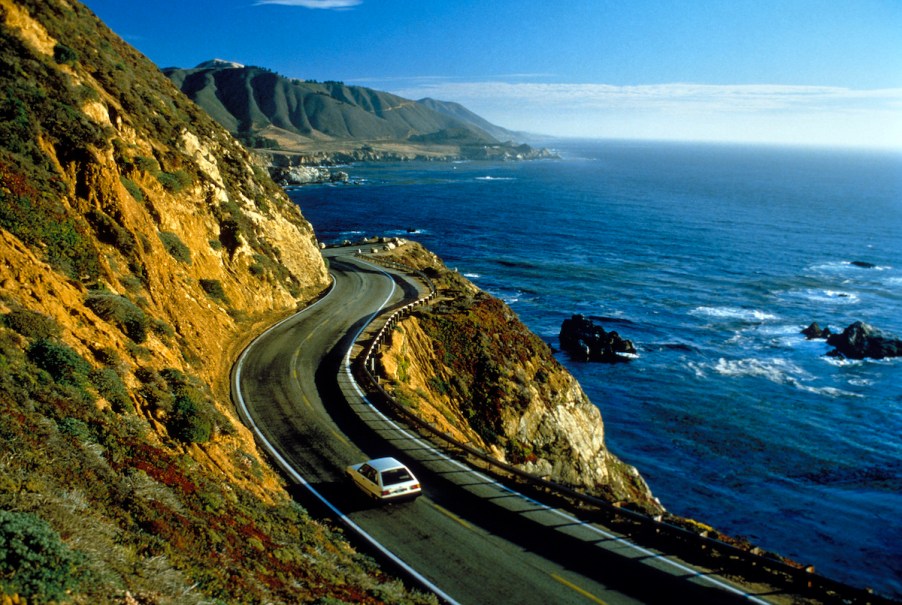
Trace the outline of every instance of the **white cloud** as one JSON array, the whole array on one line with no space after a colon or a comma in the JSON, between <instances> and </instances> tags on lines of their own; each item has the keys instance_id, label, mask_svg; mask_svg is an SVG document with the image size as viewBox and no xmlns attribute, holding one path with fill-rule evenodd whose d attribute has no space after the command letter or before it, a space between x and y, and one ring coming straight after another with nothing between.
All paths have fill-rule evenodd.
<instances>
[{"instance_id":1,"label":"white cloud","mask_svg":"<svg viewBox=\"0 0 902 605\"><path fill-rule=\"evenodd\" d=\"M312 9L344 9L353 7L361 4L363 0L259 0L255 5L277 5L294 6Z\"/></svg>"},{"instance_id":2,"label":"white cloud","mask_svg":"<svg viewBox=\"0 0 902 605\"><path fill-rule=\"evenodd\" d=\"M758 85L718 85L683 83L629 86L598 84L433 81L416 82L392 92L408 98L430 97L459 102L491 121L511 129L562 135L676 138L902 148L902 88L862 90L824 86Z\"/></svg>"}]
</instances>

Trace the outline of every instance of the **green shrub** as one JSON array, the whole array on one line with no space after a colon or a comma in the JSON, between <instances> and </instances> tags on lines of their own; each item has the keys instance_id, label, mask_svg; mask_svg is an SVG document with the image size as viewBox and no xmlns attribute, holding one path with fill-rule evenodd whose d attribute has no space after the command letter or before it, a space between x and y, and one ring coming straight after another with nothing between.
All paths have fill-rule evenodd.
<instances>
[{"instance_id":1,"label":"green shrub","mask_svg":"<svg viewBox=\"0 0 902 605\"><path fill-rule=\"evenodd\" d=\"M171 232L160 232L158 235L168 253L174 258L180 262L190 265L192 262L190 250L176 234Z\"/></svg>"},{"instance_id":2,"label":"green shrub","mask_svg":"<svg viewBox=\"0 0 902 605\"><path fill-rule=\"evenodd\" d=\"M76 51L69 47L61 44L56 44L54 48L54 60L59 64L73 64L78 61L78 55Z\"/></svg>"},{"instance_id":3,"label":"green shrub","mask_svg":"<svg viewBox=\"0 0 902 605\"><path fill-rule=\"evenodd\" d=\"M59 324L52 318L42 314L26 309L15 309L3 317L6 326L28 338L43 339L60 336L61 330Z\"/></svg>"},{"instance_id":4,"label":"green shrub","mask_svg":"<svg viewBox=\"0 0 902 605\"><path fill-rule=\"evenodd\" d=\"M213 279L202 279L198 281L205 293L213 299L229 305L229 300L223 288L221 281Z\"/></svg>"},{"instance_id":5,"label":"green shrub","mask_svg":"<svg viewBox=\"0 0 902 605\"><path fill-rule=\"evenodd\" d=\"M80 572L79 567L83 559L80 553L70 550L61 540L59 534L35 514L0 510L0 593L15 594L27 598L29 603L47 603L55 601L68 600L68 592L78 586Z\"/></svg>"},{"instance_id":6,"label":"green shrub","mask_svg":"<svg viewBox=\"0 0 902 605\"><path fill-rule=\"evenodd\" d=\"M167 423L167 427L173 435L181 441L188 442L202 443L208 441L212 437L213 424L205 409L189 396L181 395L175 398L172 414Z\"/></svg>"},{"instance_id":7,"label":"green shrub","mask_svg":"<svg viewBox=\"0 0 902 605\"><path fill-rule=\"evenodd\" d=\"M167 419L166 426L172 436L184 442L202 443L210 440L216 425L227 426L228 422L214 407L208 394L204 392L203 384L199 379L189 376L174 368L167 368L160 373L161 378L165 380L173 398L172 410Z\"/></svg>"},{"instance_id":8,"label":"green shrub","mask_svg":"<svg viewBox=\"0 0 902 605\"><path fill-rule=\"evenodd\" d=\"M135 182L128 178L124 176L120 176L120 180L123 185L129 193L136 201L143 202L144 198L143 192L139 186Z\"/></svg>"},{"instance_id":9,"label":"green shrub","mask_svg":"<svg viewBox=\"0 0 902 605\"><path fill-rule=\"evenodd\" d=\"M77 418L67 417L58 422L58 427L61 433L71 436L83 442L89 442L93 440L93 436L87 424L83 421Z\"/></svg>"},{"instance_id":10,"label":"green shrub","mask_svg":"<svg viewBox=\"0 0 902 605\"><path fill-rule=\"evenodd\" d=\"M150 368L143 367L139 367L135 372L136 377L143 383L138 393L150 408L168 413L172 411L173 407L174 398L166 381L159 373Z\"/></svg>"},{"instance_id":11,"label":"green shrub","mask_svg":"<svg viewBox=\"0 0 902 605\"><path fill-rule=\"evenodd\" d=\"M135 411L126 387L118 373L112 368L107 367L93 370L90 374L89 377L99 394L105 398L112 406L115 411L120 412L128 412Z\"/></svg>"},{"instance_id":12,"label":"green shrub","mask_svg":"<svg viewBox=\"0 0 902 605\"><path fill-rule=\"evenodd\" d=\"M135 236L129 231L123 227L111 217L105 213L97 210L90 210L85 216L94 228L98 239L103 242L115 247L126 256L133 254L137 246Z\"/></svg>"},{"instance_id":13,"label":"green shrub","mask_svg":"<svg viewBox=\"0 0 902 605\"><path fill-rule=\"evenodd\" d=\"M100 265L96 249L90 240L82 234L71 219L65 219L59 222L51 221L45 224L40 236L46 247L46 253L48 262L71 277L86 280L96 279L100 274Z\"/></svg>"},{"instance_id":14,"label":"green shrub","mask_svg":"<svg viewBox=\"0 0 902 605\"><path fill-rule=\"evenodd\" d=\"M186 172L182 170L178 170L174 172L162 172L157 175L157 179L163 186L167 190L173 193L178 193L193 183L193 178Z\"/></svg>"},{"instance_id":15,"label":"green shrub","mask_svg":"<svg viewBox=\"0 0 902 605\"><path fill-rule=\"evenodd\" d=\"M146 341L149 322L147 315L136 305L126 298L122 296L104 292L91 294L85 299L85 304L99 316L105 320L115 324L135 343L140 344Z\"/></svg>"},{"instance_id":16,"label":"green shrub","mask_svg":"<svg viewBox=\"0 0 902 605\"><path fill-rule=\"evenodd\" d=\"M46 338L35 341L28 349L28 358L36 365L47 372L58 382L75 386L82 386L91 368L90 364L79 354L75 350L64 344Z\"/></svg>"},{"instance_id":17,"label":"green shrub","mask_svg":"<svg viewBox=\"0 0 902 605\"><path fill-rule=\"evenodd\" d=\"M171 337L175 335L175 330L171 325L164 321L156 318L151 321L151 328L153 332L159 336L164 337Z\"/></svg>"},{"instance_id":18,"label":"green shrub","mask_svg":"<svg viewBox=\"0 0 902 605\"><path fill-rule=\"evenodd\" d=\"M75 90L76 97L81 101L97 101L101 98L99 92L93 87L86 85L78 85Z\"/></svg>"},{"instance_id":19,"label":"green shrub","mask_svg":"<svg viewBox=\"0 0 902 605\"><path fill-rule=\"evenodd\" d=\"M160 173L160 166L156 159L143 156L138 156L134 158L134 163L137 168L142 171L156 176L156 175Z\"/></svg>"}]
</instances>

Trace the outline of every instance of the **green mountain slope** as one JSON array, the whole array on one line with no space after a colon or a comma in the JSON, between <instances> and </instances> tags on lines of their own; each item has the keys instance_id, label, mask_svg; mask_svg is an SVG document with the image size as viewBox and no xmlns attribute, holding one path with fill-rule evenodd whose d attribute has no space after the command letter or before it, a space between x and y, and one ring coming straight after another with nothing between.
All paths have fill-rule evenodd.
<instances>
[{"instance_id":1,"label":"green mountain slope","mask_svg":"<svg viewBox=\"0 0 902 605\"><path fill-rule=\"evenodd\" d=\"M503 142L523 140L527 138L527 134L514 132L491 123L485 119L458 103L438 100L426 97L417 101L417 103L439 113L450 116L470 124L489 134L497 140Z\"/></svg>"},{"instance_id":2,"label":"green mountain slope","mask_svg":"<svg viewBox=\"0 0 902 605\"><path fill-rule=\"evenodd\" d=\"M456 144L477 145L497 144L498 140L472 121L446 111L437 111L434 107L368 88L345 85L339 82L314 82L288 79L260 67L236 67L232 64L212 61L192 69L165 69L164 73L190 98L194 100L218 121L235 134L252 136L272 126L303 139L326 141L407 141L414 137L430 137L435 140L452 139ZM443 132L453 132L452 136L444 137Z\"/></svg>"}]
</instances>

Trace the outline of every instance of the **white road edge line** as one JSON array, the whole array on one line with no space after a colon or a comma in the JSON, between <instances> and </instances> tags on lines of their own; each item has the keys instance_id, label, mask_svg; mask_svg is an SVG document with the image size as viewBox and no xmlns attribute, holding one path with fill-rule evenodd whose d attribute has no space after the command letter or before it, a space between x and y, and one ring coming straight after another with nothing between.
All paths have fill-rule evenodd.
<instances>
[{"instance_id":1,"label":"white road edge line","mask_svg":"<svg viewBox=\"0 0 902 605\"><path fill-rule=\"evenodd\" d=\"M389 550L347 516L321 494L281 456L274 446L268 441L252 418L245 402L240 388L242 367L246 353L260 337L300 314L306 312L328 299L328 294L314 304L272 326L258 336L242 351L235 365L234 382L236 395L240 410L244 418L266 450L293 479L302 485L326 506L336 514L341 521L420 583L422 587L432 592L451 605L460 605L452 598L413 568ZM392 290L377 310L368 319L364 324L365 328L385 306L397 287L389 275L392 286ZM352 343L359 337L359 331Z\"/></svg>"},{"instance_id":2,"label":"white road edge line","mask_svg":"<svg viewBox=\"0 0 902 605\"><path fill-rule=\"evenodd\" d=\"M559 516L571 523L585 527L607 539L619 542L642 555L655 559L691 576L738 595L760 605L770 605L769 603L734 586L713 578L687 566L668 558L663 554L651 551L631 542L624 538L611 534L592 524L584 522L558 509L551 507L526 496L508 487L460 462L449 457L418 436L409 432L384 414L370 402L354 378L350 366L351 347L349 348L343 362L345 373L360 397L372 411L378 415L395 430L427 451L442 458L483 481L493 484L502 490L506 491ZM390 275L380 267L365 261L361 261L373 267L392 279ZM368 324L376 314L358 331L352 342L356 341Z\"/></svg>"}]
</instances>

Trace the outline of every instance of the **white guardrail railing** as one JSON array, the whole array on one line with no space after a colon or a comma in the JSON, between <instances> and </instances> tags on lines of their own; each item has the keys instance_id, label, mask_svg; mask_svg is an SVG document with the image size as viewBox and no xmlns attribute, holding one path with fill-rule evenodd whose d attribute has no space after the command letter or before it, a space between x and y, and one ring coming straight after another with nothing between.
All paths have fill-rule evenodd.
<instances>
[{"instance_id":1,"label":"white guardrail railing","mask_svg":"<svg viewBox=\"0 0 902 605\"><path fill-rule=\"evenodd\" d=\"M580 514L594 513L602 523L617 530L635 540L701 565L711 566L725 573L735 573L752 580L760 580L783 586L800 594L830 602L867 605L891 605L895 602L875 594L869 589L856 588L816 573L813 566L804 566L789 562L755 548L747 549L671 523L661 516L653 516L591 496L564 485L530 474L490 456L481 450L455 439L412 413L396 401L381 385L376 375L376 354L396 325L416 308L427 305L437 297L437 291L432 280L421 271L409 266L368 254L366 259L419 279L429 288L429 294L394 310L354 364L369 393L409 423L429 433L452 448L463 452L527 484L536 490L556 495L566 502L582 504Z\"/></svg>"}]
</instances>

